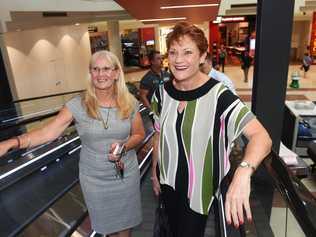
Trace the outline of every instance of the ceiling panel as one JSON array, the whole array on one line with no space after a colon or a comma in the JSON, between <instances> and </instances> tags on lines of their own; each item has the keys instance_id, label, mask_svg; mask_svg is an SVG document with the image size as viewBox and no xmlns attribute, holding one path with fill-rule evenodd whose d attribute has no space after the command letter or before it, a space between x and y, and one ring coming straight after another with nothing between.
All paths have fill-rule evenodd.
<instances>
[{"instance_id":1,"label":"ceiling panel","mask_svg":"<svg viewBox=\"0 0 316 237\"><path fill-rule=\"evenodd\" d=\"M166 18L183 17L187 17L187 21L189 21L192 23L200 23L204 21L209 21L215 19L218 13L219 6L211 7L212 6L204 7L189 8L171 9L160 9L161 6L187 5L192 4L219 4L221 0L146 0L148 1L140 0L114 0L123 8L133 17L139 20L148 19ZM152 21L148 23L153 23Z\"/></svg>"}]
</instances>

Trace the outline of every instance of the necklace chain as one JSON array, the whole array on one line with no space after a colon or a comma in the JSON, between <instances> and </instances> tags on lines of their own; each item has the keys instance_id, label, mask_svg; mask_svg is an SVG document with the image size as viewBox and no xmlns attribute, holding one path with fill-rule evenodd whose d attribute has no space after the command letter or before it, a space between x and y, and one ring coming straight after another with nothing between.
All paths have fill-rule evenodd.
<instances>
[{"instance_id":1,"label":"necklace chain","mask_svg":"<svg viewBox=\"0 0 316 237\"><path fill-rule=\"evenodd\" d=\"M108 123L110 110L112 105L112 103L108 103L107 112L106 119L105 121L100 110L99 108L98 113L99 119L100 119L105 130L107 130L109 127ZM114 99L112 98L108 101L111 102L113 101L110 101Z\"/></svg>"},{"instance_id":2,"label":"necklace chain","mask_svg":"<svg viewBox=\"0 0 316 237\"><path fill-rule=\"evenodd\" d=\"M104 121L103 117L100 111L98 112L100 113L98 113L101 120L103 126L105 130L107 130L109 126L108 127L108 123L110 108L107 108L107 110L106 121Z\"/></svg>"}]
</instances>

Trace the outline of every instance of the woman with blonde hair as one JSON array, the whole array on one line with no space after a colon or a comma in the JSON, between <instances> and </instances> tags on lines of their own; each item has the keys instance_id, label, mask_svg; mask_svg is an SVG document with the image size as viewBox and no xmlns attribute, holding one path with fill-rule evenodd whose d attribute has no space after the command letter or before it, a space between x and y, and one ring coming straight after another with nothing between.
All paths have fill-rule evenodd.
<instances>
[{"instance_id":1,"label":"woman with blonde hair","mask_svg":"<svg viewBox=\"0 0 316 237\"><path fill-rule=\"evenodd\" d=\"M66 103L54 120L42 128L27 133L0 143L0 157L13 147L22 148L34 146L56 139L70 124L74 120L82 145L79 166L79 177L81 186L88 209L93 230L97 233L114 237L131 237L131 228L139 224L142 220L139 181L139 171L135 148L144 138L144 130L141 117L138 111L138 105L135 98L129 93L125 83L123 71L118 58L109 51L98 51L92 55L89 67L90 74L87 89L83 95L75 97Z\"/></svg>"}]
</instances>

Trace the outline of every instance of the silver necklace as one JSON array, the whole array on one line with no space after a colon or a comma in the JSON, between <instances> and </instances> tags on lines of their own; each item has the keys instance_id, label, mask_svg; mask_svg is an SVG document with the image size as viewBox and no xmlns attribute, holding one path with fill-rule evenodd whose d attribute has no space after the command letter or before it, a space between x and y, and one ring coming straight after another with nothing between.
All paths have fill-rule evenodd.
<instances>
[{"instance_id":1,"label":"silver necklace","mask_svg":"<svg viewBox=\"0 0 316 237\"><path fill-rule=\"evenodd\" d=\"M108 127L108 122L109 116L110 108L111 107L107 108L107 111L106 120L104 121L103 117L100 111L100 109L98 113L103 126L105 130L107 130L109 126Z\"/></svg>"}]
</instances>

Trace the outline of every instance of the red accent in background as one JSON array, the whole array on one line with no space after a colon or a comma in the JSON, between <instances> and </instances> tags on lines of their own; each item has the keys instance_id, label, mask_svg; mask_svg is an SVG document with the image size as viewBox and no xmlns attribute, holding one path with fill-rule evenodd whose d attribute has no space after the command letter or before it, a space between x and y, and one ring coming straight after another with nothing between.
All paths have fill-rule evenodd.
<instances>
[{"instance_id":1,"label":"red accent in background","mask_svg":"<svg viewBox=\"0 0 316 237\"><path fill-rule=\"evenodd\" d=\"M155 38L155 31L154 27L149 27L147 28L140 28L138 29L140 42L142 43L147 41L150 40L154 40Z\"/></svg>"},{"instance_id":2,"label":"red accent in background","mask_svg":"<svg viewBox=\"0 0 316 237\"><path fill-rule=\"evenodd\" d=\"M311 33L310 48L310 53L315 59L316 53L316 12L313 12L313 16L312 27Z\"/></svg>"},{"instance_id":3,"label":"red accent in background","mask_svg":"<svg viewBox=\"0 0 316 237\"><path fill-rule=\"evenodd\" d=\"M214 42L218 44L220 43L220 34L218 24L215 24L211 22L209 22L209 50L211 53L212 46Z\"/></svg>"},{"instance_id":4,"label":"red accent in background","mask_svg":"<svg viewBox=\"0 0 316 237\"><path fill-rule=\"evenodd\" d=\"M216 58L217 63L218 61L218 50L221 39L219 28L219 26L218 24L214 24L211 20L209 23L209 51L212 57L212 58ZM216 46L213 46L214 43L216 43Z\"/></svg>"}]
</instances>

